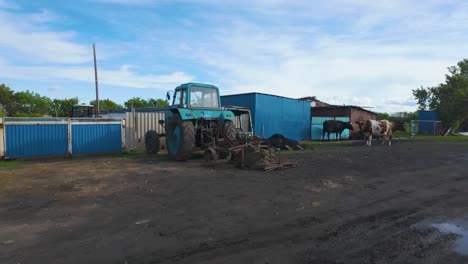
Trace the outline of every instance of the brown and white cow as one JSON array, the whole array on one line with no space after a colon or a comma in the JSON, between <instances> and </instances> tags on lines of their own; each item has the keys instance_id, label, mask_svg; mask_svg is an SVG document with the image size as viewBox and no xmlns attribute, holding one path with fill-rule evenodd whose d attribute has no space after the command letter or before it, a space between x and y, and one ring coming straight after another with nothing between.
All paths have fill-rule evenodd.
<instances>
[{"instance_id":1,"label":"brown and white cow","mask_svg":"<svg viewBox=\"0 0 468 264\"><path fill-rule=\"evenodd\" d=\"M392 124L390 121L386 120L364 120L366 121L362 121L356 122L359 126L361 132L365 136L366 140L366 145L371 146L372 137L374 136L378 138L382 136L385 140L381 141L383 145L387 139L388 141L388 145L391 146L392 136Z\"/></svg>"}]
</instances>

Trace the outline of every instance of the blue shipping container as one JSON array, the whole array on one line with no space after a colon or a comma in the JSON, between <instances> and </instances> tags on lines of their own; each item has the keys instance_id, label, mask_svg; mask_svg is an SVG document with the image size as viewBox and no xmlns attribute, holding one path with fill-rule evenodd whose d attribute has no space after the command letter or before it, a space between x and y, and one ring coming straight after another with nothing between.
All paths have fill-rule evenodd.
<instances>
[{"instance_id":1,"label":"blue shipping container","mask_svg":"<svg viewBox=\"0 0 468 264\"><path fill-rule=\"evenodd\" d=\"M296 140L310 139L310 103L306 101L259 93L249 93L244 94L221 96L221 100L222 106L240 106L249 108L251 111L255 134L263 138L267 138L277 133Z\"/></svg>"},{"instance_id":2,"label":"blue shipping container","mask_svg":"<svg viewBox=\"0 0 468 264\"><path fill-rule=\"evenodd\" d=\"M436 124L435 122L426 122L429 121L437 121L438 119L438 115L436 111L428 110L430 111L421 110L419 111L418 112L418 134L425 135L434 135Z\"/></svg>"},{"instance_id":3,"label":"blue shipping container","mask_svg":"<svg viewBox=\"0 0 468 264\"><path fill-rule=\"evenodd\" d=\"M82 124L76 123L72 125L72 144L73 154L95 153L118 152L122 150L122 139L121 124L113 124L115 123L107 124Z\"/></svg>"},{"instance_id":4,"label":"blue shipping container","mask_svg":"<svg viewBox=\"0 0 468 264\"><path fill-rule=\"evenodd\" d=\"M11 124L5 123L5 132L6 146L5 150L8 157L24 157L33 156L56 155L66 155L68 152L68 141L67 124L38 124L34 123L30 124L16 124L18 123Z\"/></svg>"}]
</instances>

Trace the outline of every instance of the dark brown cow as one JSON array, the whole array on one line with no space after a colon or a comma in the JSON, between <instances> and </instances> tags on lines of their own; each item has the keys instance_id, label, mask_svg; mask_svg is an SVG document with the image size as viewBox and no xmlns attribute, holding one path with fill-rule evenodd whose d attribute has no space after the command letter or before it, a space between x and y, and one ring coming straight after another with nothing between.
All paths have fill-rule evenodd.
<instances>
[{"instance_id":1,"label":"dark brown cow","mask_svg":"<svg viewBox=\"0 0 468 264\"><path fill-rule=\"evenodd\" d=\"M353 130L353 128L351 124L346 122L332 120L328 120L323 123L323 133L322 137L324 141L325 139L325 133L327 133L328 139L329 142L330 140L330 133L335 133L335 136L337 142L338 140L338 136L340 141L341 141L341 135L345 128L346 129Z\"/></svg>"}]
</instances>

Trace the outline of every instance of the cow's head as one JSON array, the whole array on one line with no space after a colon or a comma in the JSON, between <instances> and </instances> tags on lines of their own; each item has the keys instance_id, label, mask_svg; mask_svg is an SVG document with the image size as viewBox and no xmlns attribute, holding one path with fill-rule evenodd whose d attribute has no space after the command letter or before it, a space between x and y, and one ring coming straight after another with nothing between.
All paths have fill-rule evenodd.
<instances>
[{"instance_id":1,"label":"cow's head","mask_svg":"<svg viewBox=\"0 0 468 264\"><path fill-rule=\"evenodd\" d=\"M357 121L356 123L359 127L359 128L361 131L366 124L366 121L362 120L361 121Z\"/></svg>"},{"instance_id":2,"label":"cow's head","mask_svg":"<svg viewBox=\"0 0 468 264\"><path fill-rule=\"evenodd\" d=\"M352 131L353 129L354 131L354 129L351 123L345 123L345 125L344 125L346 129L348 129Z\"/></svg>"}]
</instances>

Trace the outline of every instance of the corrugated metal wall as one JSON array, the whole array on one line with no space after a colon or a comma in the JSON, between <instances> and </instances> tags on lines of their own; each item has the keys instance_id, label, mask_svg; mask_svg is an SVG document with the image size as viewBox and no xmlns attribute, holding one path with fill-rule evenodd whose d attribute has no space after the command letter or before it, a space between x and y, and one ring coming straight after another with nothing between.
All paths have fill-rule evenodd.
<instances>
[{"instance_id":1,"label":"corrugated metal wall","mask_svg":"<svg viewBox=\"0 0 468 264\"><path fill-rule=\"evenodd\" d=\"M321 140L323 136L323 122L327 121L328 120L335 120L340 121L347 122L351 121L349 117L317 117L313 116L311 119L311 139L314 140ZM343 139L349 139L350 131L346 128L341 135L342 140ZM330 140L335 140L336 138L335 134L334 133L330 133ZM325 138L328 139L327 135L325 135Z\"/></svg>"},{"instance_id":2,"label":"corrugated metal wall","mask_svg":"<svg viewBox=\"0 0 468 264\"><path fill-rule=\"evenodd\" d=\"M252 114L252 119L254 126L255 134L263 138L267 138L274 134L278 133L290 138L298 140L306 139L310 139L310 103L306 101L271 95L258 93L243 94L224 96L221 97L221 102L224 107L230 105L246 107L250 109Z\"/></svg>"},{"instance_id":3,"label":"corrugated metal wall","mask_svg":"<svg viewBox=\"0 0 468 264\"><path fill-rule=\"evenodd\" d=\"M282 134L286 137L298 140L306 139L310 139L310 105L308 102L294 99L262 94L257 94L256 99L256 121L255 126L257 133L261 135L263 138L267 138L276 133Z\"/></svg>"},{"instance_id":4,"label":"corrugated metal wall","mask_svg":"<svg viewBox=\"0 0 468 264\"><path fill-rule=\"evenodd\" d=\"M118 152L122 150L122 130L121 122L106 123L71 123L71 133L73 154L100 153Z\"/></svg>"},{"instance_id":5,"label":"corrugated metal wall","mask_svg":"<svg viewBox=\"0 0 468 264\"><path fill-rule=\"evenodd\" d=\"M229 95L225 96L221 96L221 102L222 106L226 107L227 106L238 106L245 107L251 110L252 122L254 125L254 130L257 135L257 131L255 129L256 99L256 94L254 93L246 93L248 94Z\"/></svg>"},{"instance_id":6,"label":"corrugated metal wall","mask_svg":"<svg viewBox=\"0 0 468 264\"><path fill-rule=\"evenodd\" d=\"M159 120L164 120L164 112L127 112L125 120L125 147L130 150L136 149L139 144L144 144L144 137L146 132L150 130L155 130L158 134L165 133L164 127L159 124Z\"/></svg>"}]
</instances>

